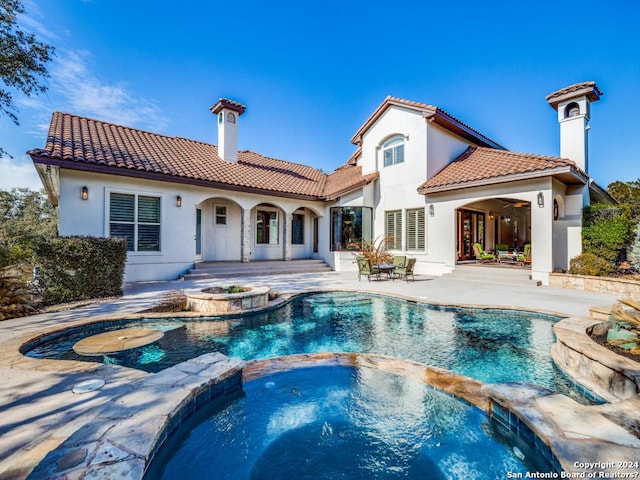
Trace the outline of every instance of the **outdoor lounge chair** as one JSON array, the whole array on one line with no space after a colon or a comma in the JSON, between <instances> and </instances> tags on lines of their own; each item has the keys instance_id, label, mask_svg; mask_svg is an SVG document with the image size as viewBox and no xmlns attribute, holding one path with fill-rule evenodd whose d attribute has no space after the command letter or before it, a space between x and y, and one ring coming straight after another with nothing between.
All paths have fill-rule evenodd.
<instances>
[{"instance_id":1,"label":"outdoor lounge chair","mask_svg":"<svg viewBox=\"0 0 640 480\"><path fill-rule=\"evenodd\" d=\"M407 282L410 274L412 278L415 282L415 279L413 271L416 260L415 258L409 258L404 266L394 268L394 275L396 275L400 278L404 277Z\"/></svg>"},{"instance_id":2,"label":"outdoor lounge chair","mask_svg":"<svg viewBox=\"0 0 640 480\"><path fill-rule=\"evenodd\" d=\"M474 243L473 246L474 254L477 261L482 263L495 260L495 255L490 253L485 252L480 243Z\"/></svg>"},{"instance_id":3,"label":"outdoor lounge chair","mask_svg":"<svg viewBox=\"0 0 640 480\"><path fill-rule=\"evenodd\" d=\"M358 256L356 259L358 266L358 279L360 282L362 276L366 275L369 281L371 280L371 276L374 275L380 278L380 272L376 267L372 266L370 260L366 257L362 256Z\"/></svg>"}]
</instances>

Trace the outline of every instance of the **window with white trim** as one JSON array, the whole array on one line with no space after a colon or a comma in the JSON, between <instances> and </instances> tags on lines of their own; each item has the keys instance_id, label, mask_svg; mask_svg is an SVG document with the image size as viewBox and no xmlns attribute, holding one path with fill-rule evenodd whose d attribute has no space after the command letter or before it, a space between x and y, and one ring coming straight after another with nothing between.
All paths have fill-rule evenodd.
<instances>
[{"instance_id":1,"label":"window with white trim","mask_svg":"<svg viewBox=\"0 0 640 480\"><path fill-rule=\"evenodd\" d=\"M390 250L402 250L402 213L401 209L396 211L389 211L385 212L385 236L387 243L387 248Z\"/></svg>"},{"instance_id":2,"label":"window with white trim","mask_svg":"<svg viewBox=\"0 0 640 480\"><path fill-rule=\"evenodd\" d=\"M425 251L425 211L423 207L418 209L406 209L406 247L407 251Z\"/></svg>"},{"instance_id":3,"label":"window with white trim","mask_svg":"<svg viewBox=\"0 0 640 480\"><path fill-rule=\"evenodd\" d=\"M383 164L385 167L404 162L404 137L400 136L394 136L385 142L382 147L383 159Z\"/></svg>"},{"instance_id":4,"label":"window with white trim","mask_svg":"<svg viewBox=\"0 0 640 480\"><path fill-rule=\"evenodd\" d=\"M109 236L125 238L127 243L127 250L133 252L160 251L160 197L135 194L128 194L111 192L109 200Z\"/></svg>"},{"instance_id":5,"label":"window with white trim","mask_svg":"<svg viewBox=\"0 0 640 480\"><path fill-rule=\"evenodd\" d=\"M227 207L225 206L217 205L214 207L215 213L215 225L227 225Z\"/></svg>"}]
</instances>

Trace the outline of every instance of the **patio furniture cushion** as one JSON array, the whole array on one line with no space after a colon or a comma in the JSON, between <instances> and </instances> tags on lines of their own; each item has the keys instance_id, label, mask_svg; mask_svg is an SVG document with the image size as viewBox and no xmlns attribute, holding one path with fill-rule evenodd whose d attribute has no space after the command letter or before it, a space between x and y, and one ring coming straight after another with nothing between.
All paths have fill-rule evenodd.
<instances>
[{"instance_id":1,"label":"patio furniture cushion","mask_svg":"<svg viewBox=\"0 0 640 480\"><path fill-rule=\"evenodd\" d=\"M395 270L396 269L405 266L406 260L407 257L398 255L399 256L394 256L393 265Z\"/></svg>"},{"instance_id":2,"label":"patio furniture cushion","mask_svg":"<svg viewBox=\"0 0 640 480\"><path fill-rule=\"evenodd\" d=\"M371 276L374 275L380 278L380 272L378 268L374 266L372 266L370 260L366 257L362 256L358 256L356 259L358 266L358 280L360 281L362 276L366 275L369 281L371 280Z\"/></svg>"},{"instance_id":3,"label":"patio furniture cushion","mask_svg":"<svg viewBox=\"0 0 640 480\"><path fill-rule=\"evenodd\" d=\"M481 243L474 243L473 246L474 254L476 259L483 262L486 261L492 261L495 259L495 255L485 252L480 244Z\"/></svg>"}]
</instances>

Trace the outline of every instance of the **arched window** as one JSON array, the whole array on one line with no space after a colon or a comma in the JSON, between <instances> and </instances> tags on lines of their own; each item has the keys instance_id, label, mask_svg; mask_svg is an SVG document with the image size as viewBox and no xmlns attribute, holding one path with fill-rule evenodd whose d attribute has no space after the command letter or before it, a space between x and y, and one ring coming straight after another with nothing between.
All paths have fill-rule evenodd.
<instances>
[{"instance_id":1,"label":"arched window","mask_svg":"<svg viewBox=\"0 0 640 480\"><path fill-rule=\"evenodd\" d=\"M580 107L577 103L573 102L566 106L565 111L565 118L574 117L580 115Z\"/></svg>"},{"instance_id":2,"label":"arched window","mask_svg":"<svg viewBox=\"0 0 640 480\"><path fill-rule=\"evenodd\" d=\"M394 136L386 141L382 146L383 156L383 164L385 167L396 164L404 162L404 137L400 136Z\"/></svg>"},{"instance_id":3,"label":"arched window","mask_svg":"<svg viewBox=\"0 0 640 480\"><path fill-rule=\"evenodd\" d=\"M555 198L553 201L553 220L558 220L559 216L559 205L557 200Z\"/></svg>"},{"instance_id":4,"label":"arched window","mask_svg":"<svg viewBox=\"0 0 640 480\"><path fill-rule=\"evenodd\" d=\"M227 122L230 123L235 124L235 116L233 113L229 112L227 114Z\"/></svg>"}]
</instances>

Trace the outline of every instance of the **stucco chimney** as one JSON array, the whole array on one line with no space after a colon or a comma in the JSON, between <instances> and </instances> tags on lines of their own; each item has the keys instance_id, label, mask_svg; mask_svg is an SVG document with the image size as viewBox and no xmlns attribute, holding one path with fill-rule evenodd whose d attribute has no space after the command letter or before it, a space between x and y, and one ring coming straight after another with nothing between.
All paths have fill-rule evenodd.
<instances>
[{"instance_id":1,"label":"stucco chimney","mask_svg":"<svg viewBox=\"0 0 640 480\"><path fill-rule=\"evenodd\" d=\"M560 157L572 160L582 169L588 173L588 135L591 103L598 101L603 93L593 81L589 81L572 85L549 94L546 98L551 107L557 111L560 128Z\"/></svg>"},{"instance_id":2,"label":"stucco chimney","mask_svg":"<svg viewBox=\"0 0 640 480\"><path fill-rule=\"evenodd\" d=\"M218 155L224 160L231 163L237 163L238 157L238 121L239 117L245 111L246 107L239 103L221 97L210 109L213 114L217 115L218 119Z\"/></svg>"}]
</instances>

